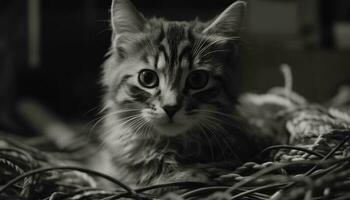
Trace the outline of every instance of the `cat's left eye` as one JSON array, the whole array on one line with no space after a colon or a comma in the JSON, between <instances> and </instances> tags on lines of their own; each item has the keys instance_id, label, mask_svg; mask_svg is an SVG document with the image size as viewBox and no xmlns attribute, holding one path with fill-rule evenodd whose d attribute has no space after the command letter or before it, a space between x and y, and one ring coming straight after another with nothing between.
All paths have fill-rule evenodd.
<instances>
[{"instance_id":1,"label":"cat's left eye","mask_svg":"<svg viewBox=\"0 0 350 200\"><path fill-rule=\"evenodd\" d=\"M149 88L153 88L157 86L158 86L159 82L158 76L156 72L152 70L148 69L144 69L139 72L138 80L140 84L144 87Z\"/></svg>"},{"instance_id":2,"label":"cat's left eye","mask_svg":"<svg viewBox=\"0 0 350 200\"><path fill-rule=\"evenodd\" d=\"M207 71L203 70L197 70L190 73L187 78L187 85L192 89L199 89L203 88L208 84L209 80L209 75Z\"/></svg>"}]
</instances>

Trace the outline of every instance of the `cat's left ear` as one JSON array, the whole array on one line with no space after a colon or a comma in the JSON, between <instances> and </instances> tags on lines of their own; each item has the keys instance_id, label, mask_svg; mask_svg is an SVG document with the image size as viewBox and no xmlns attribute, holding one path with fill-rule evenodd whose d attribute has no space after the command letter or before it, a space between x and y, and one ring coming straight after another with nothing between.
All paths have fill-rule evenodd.
<instances>
[{"instance_id":1,"label":"cat's left ear","mask_svg":"<svg viewBox=\"0 0 350 200\"><path fill-rule=\"evenodd\" d=\"M219 16L215 18L209 26L203 30L203 33L208 34L215 34L222 35L227 37L238 36L242 28L243 23L245 16L247 4L245 1L238 0L232 4L222 12Z\"/></svg>"},{"instance_id":2,"label":"cat's left ear","mask_svg":"<svg viewBox=\"0 0 350 200\"><path fill-rule=\"evenodd\" d=\"M146 23L146 19L144 17L135 7L130 0L114 0L112 1L111 12L111 22L113 30L114 35L118 34L129 33L136 33L141 32L144 28Z\"/></svg>"}]
</instances>

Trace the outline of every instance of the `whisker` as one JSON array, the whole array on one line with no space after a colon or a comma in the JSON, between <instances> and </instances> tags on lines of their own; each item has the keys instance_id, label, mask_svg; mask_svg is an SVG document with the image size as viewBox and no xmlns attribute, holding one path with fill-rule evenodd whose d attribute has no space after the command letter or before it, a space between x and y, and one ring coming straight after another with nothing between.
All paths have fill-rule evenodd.
<instances>
[{"instance_id":1,"label":"whisker","mask_svg":"<svg viewBox=\"0 0 350 200\"><path fill-rule=\"evenodd\" d=\"M226 157L226 155L224 149L223 150L220 142L221 141L217 138L217 134L215 134L215 131L209 126L210 122L209 120L209 123L204 123L207 125L205 125L208 130L211 134L212 135L213 135L218 146L221 152L221 155L222 153L224 159L227 160ZM205 119L202 120L206 121Z\"/></svg>"},{"instance_id":2,"label":"whisker","mask_svg":"<svg viewBox=\"0 0 350 200\"><path fill-rule=\"evenodd\" d=\"M126 121L124 121L124 122L120 124L122 126L128 123L130 123L127 125L131 128L133 128L133 126L141 120L141 116L137 115L137 116L132 117L134 118L129 119Z\"/></svg>"},{"instance_id":3,"label":"whisker","mask_svg":"<svg viewBox=\"0 0 350 200\"><path fill-rule=\"evenodd\" d=\"M199 126L203 132L202 133L205 137L208 143L211 154L211 159L213 162L215 155L214 157L214 152L212 144L209 137L208 136L206 132L203 127L205 127L201 122L199 119Z\"/></svg>"},{"instance_id":4,"label":"whisker","mask_svg":"<svg viewBox=\"0 0 350 200\"><path fill-rule=\"evenodd\" d=\"M147 41L147 45L151 50L154 55L156 54L156 51L153 45L152 46L152 42L148 37Z\"/></svg>"},{"instance_id":5,"label":"whisker","mask_svg":"<svg viewBox=\"0 0 350 200\"><path fill-rule=\"evenodd\" d=\"M140 116L138 114L134 115L124 118L123 118L119 121L126 120L121 123L117 123L113 126L108 128L110 129L110 130L106 132L104 132L104 135L107 137L113 132L115 131L115 128L122 129L123 129L123 125L130 122L130 121L135 120Z\"/></svg>"},{"instance_id":6,"label":"whisker","mask_svg":"<svg viewBox=\"0 0 350 200\"><path fill-rule=\"evenodd\" d=\"M227 142L227 138L224 138L228 136L224 136L220 134L215 134L218 136L222 138L222 140L227 148L229 149L233 156L236 156L234 157L238 160L240 160L239 156L236 153L232 148L230 144ZM225 135L230 134L223 126L216 122L212 122L211 125L215 126L219 129L223 131L225 133L227 134ZM210 124L209 122L208 125ZM215 128L214 126L213 128Z\"/></svg>"},{"instance_id":7,"label":"whisker","mask_svg":"<svg viewBox=\"0 0 350 200\"><path fill-rule=\"evenodd\" d=\"M144 119L140 119L139 122L139 124L138 122L136 126L135 124L135 130L136 128L135 133L138 134L139 134L139 131L143 129L142 128L146 122L145 121ZM142 136L142 133L141 134Z\"/></svg>"},{"instance_id":8,"label":"whisker","mask_svg":"<svg viewBox=\"0 0 350 200\"><path fill-rule=\"evenodd\" d=\"M203 55L201 56L204 57L205 57L212 54L216 52L223 52L228 50L222 49L218 49L216 50L210 51L206 53Z\"/></svg>"},{"instance_id":9,"label":"whisker","mask_svg":"<svg viewBox=\"0 0 350 200\"><path fill-rule=\"evenodd\" d=\"M200 53L203 47L205 47L205 42L209 40L208 39L206 36L204 39L202 38L198 41L200 41L197 48L195 53L193 55L194 58L199 55L200 55Z\"/></svg>"},{"instance_id":10,"label":"whisker","mask_svg":"<svg viewBox=\"0 0 350 200\"><path fill-rule=\"evenodd\" d=\"M215 114L226 117L229 119L235 120L239 120L240 119L236 116L235 115L222 112L210 110L198 109L199 112L205 112Z\"/></svg>"},{"instance_id":11,"label":"whisker","mask_svg":"<svg viewBox=\"0 0 350 200\"><path fill-rule=\"evenodd\" d=\"M199 50L197 55L195 56L199 55L202 55L203 51L204 52L209 48L215 44L219 42L215 40L213 41L212 41L205 45L204 46L202 45L200 50ZM206 38L206 41L210 40L208 39L210 38Z\"/></svg>"},{"instance_id":12,"label":"whisker","mask_svg":"<svg viewBox=\"0 0 350 200\"><path fill-rule=\"evenodd\" d=\"M138 110L141 110L139 109L128 109L130 110L125 110L117 111L110 113L107 114L99 118L95 119L96 120L97 120L94 124L90 129L89 134L95 129L98 124L107 118L112 116L116 116L118 114L130 112ZM122 118L118 120L115 121L119 121L126 118ZM90 122L89 122L90 124L93 120Z\"/></svg>"},{"instance_id":13,"label":"whisker","mask_svg":"<svg viewBox=\"0 0 350 200\"><path fill-rule=\"evenodd\" d=\"M218 119L217 117L211 116L209 115L205 117L210 118L210 120L214 120L214 121L219 123L220 124L224 124L235 129L241 129L241 127L237 124L232 122L236 122L233 120L232 119L231 123L227 121Z\"/></svg>"},{"instance_id":14,"label":"whisker","mask_svg":"<svg viewBox=\"0 0 350 200\"><path fill-rule=\"evenodd\" d=\"M152 124L148 122L152 121L150 120L149 119L146 123L146 128L145 135L149 135L149 133L150 133L152 128Z\"/></svg>"},{"instance_id":15,"label":"whisker","mask_svg":"<svg viewBox=\"0 0 350 200\"><path fill-rule=\"evenodd\" d=\"M141 111L141 109L122 109L124 110L120 110L109 113L102 116L98 118L94 119L87 123L90 123L96 120L104 119L105 118L109 116L118 114L130 112L135 111Z\"/></svg>"},{"instance_id":16,"label":"whisker","mask_svg":"<svg viewBox=\"0 0 350 200\"><path fill-rule=\"evenodd\" d=\"M232 40L237 40L240 38L238 37L226 37L214 36L210 35L208 38L208 40L211 39L213 40L205 46L203 47L202 48L198 55L200 55L208 49L214 45L218 43L224 42Z\"/></svg>"}]
</instances>

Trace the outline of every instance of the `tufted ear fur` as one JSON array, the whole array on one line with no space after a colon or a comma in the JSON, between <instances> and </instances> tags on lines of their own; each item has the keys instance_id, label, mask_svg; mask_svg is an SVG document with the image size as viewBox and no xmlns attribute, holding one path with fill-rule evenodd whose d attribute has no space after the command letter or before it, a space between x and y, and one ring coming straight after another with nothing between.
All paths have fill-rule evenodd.
<instances>
[{"instance_id":1,"label":"tufted ear fur","mask_svg":"<svg viewBox=\"0 0 350 200\"><path fill-rule=\"evenodd\" d=\"M113 36L125 33L135 33L140 32L144 29L146 22L145 18L142 14L138 12L134 5L129 1L131 0L113 0L111 10L111 22L113 30Z\"/></svg>"},{"instance_id":2,"label":"tufted ear fur","mask_svg":"<svg viewBox=\"0 0 350 200\"><path fill-rule=\"evenodd\" d=\"M215 34L225 36L227 37L238 36L242 28L242 25L244 20L247 3L243 1L239 0L232 4L222 12L219 16L215 18L209 26L203 30L203 33L210 34Z\"/></svg>"}]
</instances>

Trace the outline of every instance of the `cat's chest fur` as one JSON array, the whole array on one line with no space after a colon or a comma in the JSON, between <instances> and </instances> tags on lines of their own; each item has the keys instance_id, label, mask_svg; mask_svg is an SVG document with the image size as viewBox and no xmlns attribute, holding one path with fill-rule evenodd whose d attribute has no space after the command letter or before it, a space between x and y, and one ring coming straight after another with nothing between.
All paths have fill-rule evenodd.
<instances>
[{"instance_id":1,"label":"cat's chest fur","mask_svg":"<svg viewBox=\"0 0 350 200\"><path fill-rule=\"evenodd\" d=\"M104 139L106 147L103 154L109 158L106 160L109 173L127 183L134 185L144 185L164 183L179 181L209 181L212 175L209 168L221 168L223 171L232 169L243 162L257 151L256 145L252 143L252 139L244 136L245 133L240 130L224 127L232 132L221 132L218 129L215 133L204 136L194 131L178 137L143 137L122 125L116 125L115 120L111 119L105 121L105 130L108 133Z\"/></svg>"}]
</instances>

